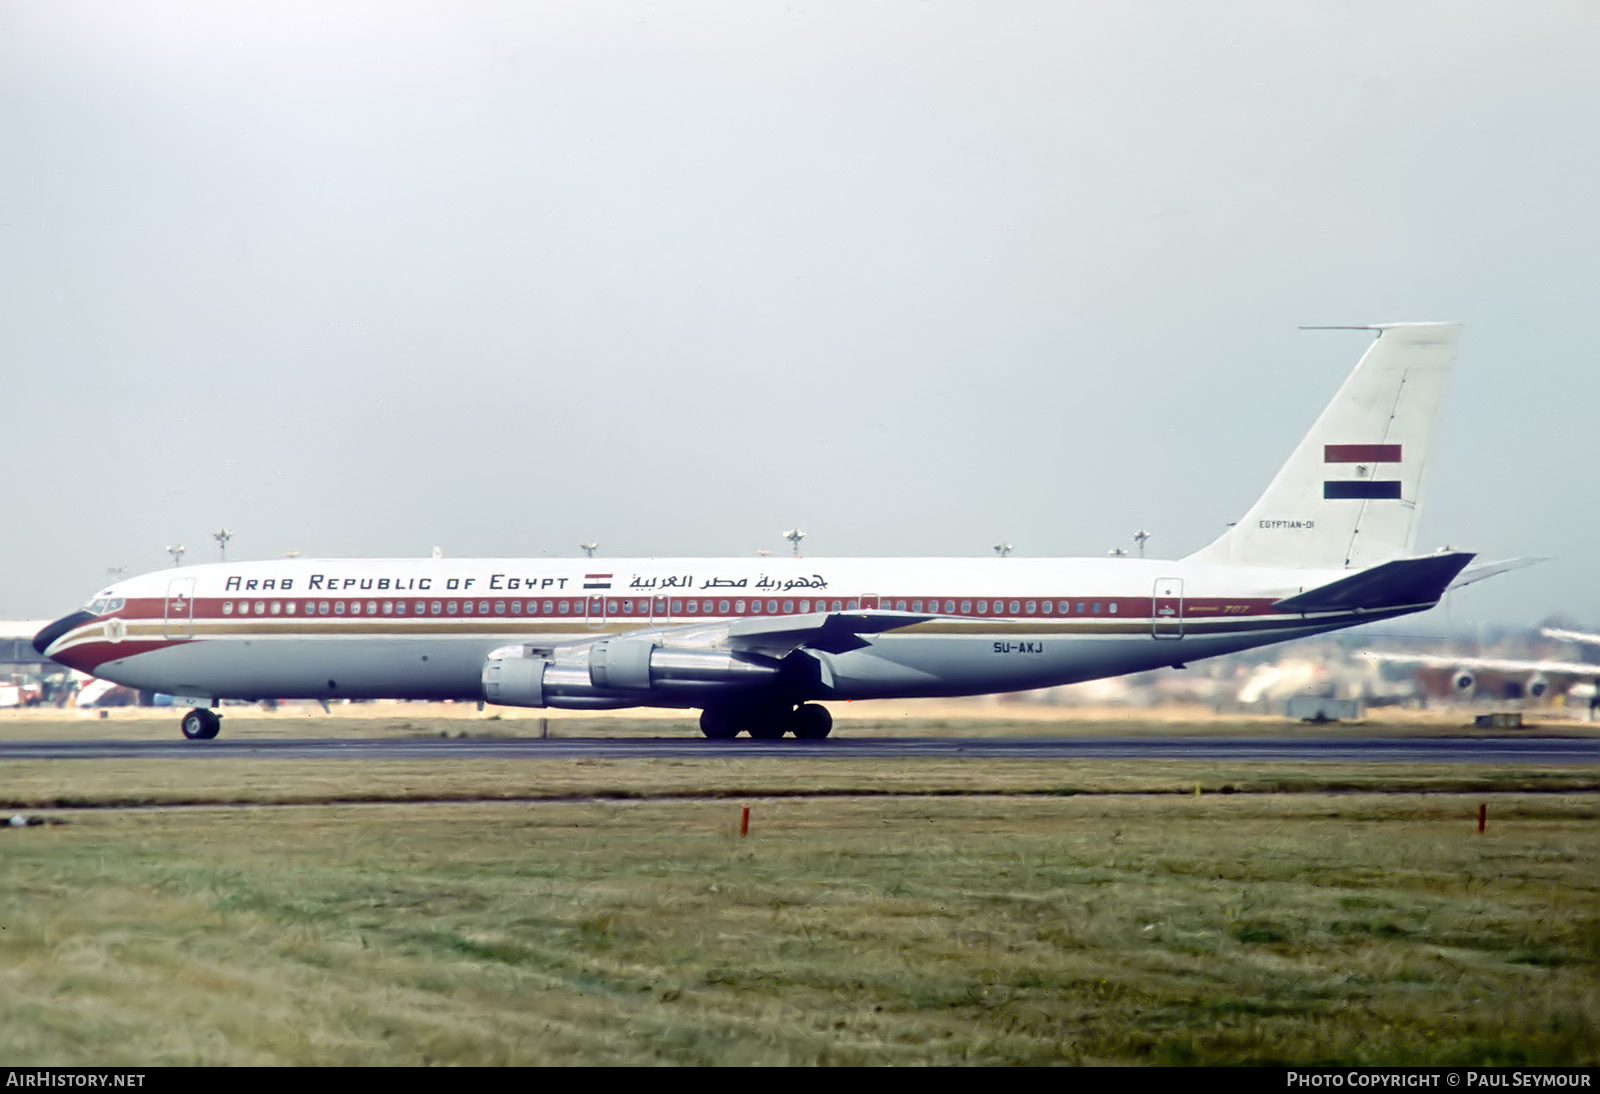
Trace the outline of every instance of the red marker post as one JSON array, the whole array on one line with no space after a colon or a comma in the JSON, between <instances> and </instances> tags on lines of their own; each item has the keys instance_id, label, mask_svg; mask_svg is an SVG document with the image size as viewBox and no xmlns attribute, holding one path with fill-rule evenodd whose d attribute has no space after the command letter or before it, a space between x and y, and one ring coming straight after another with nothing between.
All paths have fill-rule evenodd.
<instances>
[{"instance_id":1,"label":"red marker post","mask_svg":"<svg viewBox=\"0 0 1600 1094\"><path fill-rule=\"evenodd\" d=\"M740 831L741 838L748 836L750 810L748 806L742 808Z\"/></svg>"}]
</instances>

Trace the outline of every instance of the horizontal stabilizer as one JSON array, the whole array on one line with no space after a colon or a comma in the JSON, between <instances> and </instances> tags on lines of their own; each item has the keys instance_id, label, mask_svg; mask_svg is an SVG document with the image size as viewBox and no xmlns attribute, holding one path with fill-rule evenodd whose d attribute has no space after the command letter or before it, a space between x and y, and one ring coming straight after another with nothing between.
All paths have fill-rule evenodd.
<instances>
[{"instance_id":1,"label":"horizontal stabilizer","mask_svg":"<svg viewBox=\"0 0 1600 1094\"><path fill-rule=\"evenodd\" d=\"M1509 572L1547 561L1548 559L1540 557L1532 557L1480 563L1467 567L1448 588L1452 590Z\"/></svg>"},{"instance_id":2,"label":"horizontal stabilizer","mask_svg":"<svg viewBox=\"0 0 1600 1094\"><path fill-rule=\"evenodd\" d=\"M1475 556L1467 552L1451 552L1383 563L1354 575L1276 602L1273 606L1278 611L1298 613L1372 611L1436 603L1458 575Z\"/></svg>"}]
</instances>

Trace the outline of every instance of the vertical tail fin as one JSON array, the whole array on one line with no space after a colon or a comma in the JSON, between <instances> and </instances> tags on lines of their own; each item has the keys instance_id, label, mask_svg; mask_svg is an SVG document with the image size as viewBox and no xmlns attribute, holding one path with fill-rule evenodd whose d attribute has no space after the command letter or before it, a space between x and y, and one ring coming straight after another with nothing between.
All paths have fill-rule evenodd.
<instances>
[{"instance_id":1,"label":"vertical tail fin","mask_svg":"<svg viewBox=\"0 0 1600 1094\"><path fill-rule=\"evenodd\" d=\"M1363 568L1414 552L1424 477L1437 420L1461 328L1455 323L1407 323L1372 326L1378 337L1263 494L1240 521L1188 560L1198 562L1303 568Z\"/></svg>"}]
</instances>

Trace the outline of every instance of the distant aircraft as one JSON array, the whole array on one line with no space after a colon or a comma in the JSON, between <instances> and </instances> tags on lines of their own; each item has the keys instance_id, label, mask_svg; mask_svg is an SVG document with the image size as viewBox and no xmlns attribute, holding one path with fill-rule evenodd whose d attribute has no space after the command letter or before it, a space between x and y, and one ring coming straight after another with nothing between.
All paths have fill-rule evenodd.
<instances>
[{"instance_id":1,"label":"distant aircraft","mask_svg":"<svg viewBox=\"0 0 1600 1094\"><path fill-rule=\"evenodd\" d=\"M1466 552L1414 553L1423 476L1460 328L1447 322L1368 326L1378 337L1253 507L1210 545L1184 559L840 558L283 560L196 565L116 582L37 634L36 648L63 663L132 687L201 699L380 698L472 700L511 706L608 709L643 706L697 708L707 737L825 737L833 720L819 700L955 696L1040 688L1147 670L1426 610L1449 588L1476 579ZM186 737L211 738L219 727L216 712L197 705L181 721Z\"/></svg>"},{"instance_id":2,"label":"distant aircraft","mask_svg":"<svg viewBox=\"0 0 1600 1094\"><path fill-rule=\"evenodd\" d=\"M1415 665L1433 680L1439 697L1450 695L1463 699L1482 696L1513 701L1525 700L1540 701L1558 692L1588 702L1592 715L1600 700L1600 663L1428 654L1408 654L1383 651L1363 651L1362 656L1383 663ZM1600 635L1543 627L1542 635L1561 640L1600 644Z\"/></svg>"}]
</instances>

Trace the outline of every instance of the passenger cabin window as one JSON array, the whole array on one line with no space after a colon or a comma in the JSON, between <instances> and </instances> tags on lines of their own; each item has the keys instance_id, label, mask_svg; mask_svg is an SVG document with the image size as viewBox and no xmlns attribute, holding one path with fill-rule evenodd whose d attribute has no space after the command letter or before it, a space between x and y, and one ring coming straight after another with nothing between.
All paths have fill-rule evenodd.
<instances>
[{"instance_id":1,"label":"passenger cabin window","mask_svg":"<svg viewBox=\"0 0 1600 1094\"><path fill-rule=\"evenodd\" d=\"M334 614L341 615L345 614L346 608L346 603L342 601L334 602Z\"/></svg>"},{"instance_id":2,"label":"passenger cabin window","mask_svg":"<svg viewBox=\"0 0 1600 1094\"><path fill-rule=\"evenodd\" d=\"M442 601L433 601L431 604L431 614L436 615L440 614L442 609Z\"/></svg>"},{"instance_id":3,"label":"passenger cabin window","mask_svg":"<svg viewBox=\"0 0 1600 1094\"><path fill-rule=\"evenodd\" d=\"M222 611L224 615L231 615L234 611L234 606L233 602L229 601L222 604Z\"/></svg>"},{"instance_id":4,"label":"passenger cabin window","mask_svg":"<svg viewBox=\"0 0 1600 1094\"><path fill-rule=\"evenodd\" d=\"M1112 614L1116 614L1118 610L1118 606L1117 602L1110 602L1109 607L1109 612Z\"/></svg>"}]
</instances>

